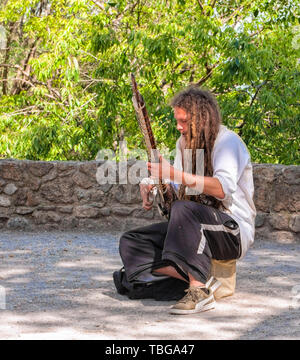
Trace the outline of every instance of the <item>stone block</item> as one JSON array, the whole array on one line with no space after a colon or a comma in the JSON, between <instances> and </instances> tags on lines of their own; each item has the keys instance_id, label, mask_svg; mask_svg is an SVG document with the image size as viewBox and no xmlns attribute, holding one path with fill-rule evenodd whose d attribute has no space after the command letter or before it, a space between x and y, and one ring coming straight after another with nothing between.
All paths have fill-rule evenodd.
<instances>
[{"instance_id":1,"label":"stone block","mask_svg":"<svg viewBox=\"0 0 300 360\"><path fill-rule=\"evenodd\" d=\"M141 208L134 210L134 214L133 214L135 218L146 219L153 219L154 217L154 209L146 210L142 208Z\"/></svg>"},{"instance_id":2,"label":"stone block","mask_svg":"<svg viewBox=\"0 0 300 360\"><path fill-rule=\"evenodd\" d=\"M24 187L23 187L21 188L20 188L16 195L15 202L15 206L24 206L26 204L28 191L29 191L28 188Z\"/></svg>"},{"instance_id":3,"label":"stone block","mask_svg":"<svg viewBox=\"0 0 300 360\"><path fill-rule=\"evenodd\" d=\"M82 205L83 206L79 206L75 207L74 212L75 216L81 218L94 218L99 217L100 213L100 209L95 207L88 206Z\"/></svg>"},{"instance_id":4,"label":"stone block","mask_svg":"<svg viewBox=\"0 0 300 360\"><path fill-rule=\"evenodd\" d=\"M57 212L58 211L65 214L71 214L73 211L73 206L58 206L57 208Z\"/></svg>"},{"instance_id":5,"label":"stone block","mask_svg":"<svg viewBox=\"0 0 300 360\"><path fill-rule=\"evenodd\" d=\"M93 189L91 199L93 201L101 202L105 202L106 201L104 192L101 190L97 189Z\"/></svg>"},{"instance_id":6,"label":"stone block","mask_svg":"<svg viewBox=\"0 0 300 360\"><path fill-rule=\"evenodd\" d=\"M255 229L255 241L268 240L269 233L270 233L269 229L268 229L265 227L259 227Z\"/></svg>"},{"instance_id":7,"label":"stone block","mask_svg":"<svg viewBox=\"0 0 300 360\"><path fill-rule=\"evenodd\" d=\"M135 209L135 208L128 207L124 206L114 206L116 207L112 207L111 210L114 215L123 216L130 216L128 215L132 214Z\"/></svg>"},{"instance_id":8,"label":"stone block","mask_svg":"<svg viewBox=\"0 0 300 360\"><path fill-rule=\"evenodd\" d=\"M75 194L76 194L78 200L81 201L89 201L91 200L93 191L88 190L79 188L80 189L75 190Z\"/></svg>"},{"instance_id":9,"label":"stone block","mask_svg":"<svg viewBox=\"0 0 300 360\"><path fill-rule=\"evenodd\" d=\"M12 230L22 230L29 229L30 227L30 221L23 217L13 217L9 219L6 225L7 227L8 228Z\"/></svg>"},{"instance_id":10,"label":"stone block","mask_svg":"<svg viewBox=\"0 0 300 360\"><path fill-rule=\"evenodd\" d=\"M288 202L288 206L287 210L291 211L292 212L300 212L300 186L298 185L290 185Z\"/></svg>"},{"instance_id":11,"label":"stone block","mask_svg":"<svg viewBox=\"0 0 300 360\"><path fill-rule=\"evenodd\" d=\"M37 226L37 228L43 231L53 231L58 230L60 229L60 225L56 223L46 223L48 224L44 224Z\"/></svg>"},{"instance_id":12,"label":"stone block","mask_svg":"<svg viewBox=\"0 0 300 360\"><path fill-rule=\"evenodd\" d=\"M10 183L8 184L7 184L4 188L3 192L8 195L12 195L19 189L14 185L16 184Z\"/></svg>"},{"instance_id":13,"label":"stone block","mask_svg":"<svg viewBox=\"0 0 300 360\"><path fill-rule=\"evenodd\" d=\"M288 208L290 199L290 187L286 184L282 183L278 183L274 185L274 189L272 193L271 210L277 212L284 211Z\"/></svg>"},{"instance_id":14,"label":"stone block","mask_svg":"<svg viewBox=\"0 0 300 360\"><path fill-rule=\"evenodd\" d=\"M37 162L33 161L29 161L27 164L27 171L28 171L33 175L37 177L42 177L49 173L50 171L54 166L54 164L50 162L41 161Z\"/></svg>"},{"instance_id":15,"label":"stone block","mask_svg":"<svg viewBox=\"0 0 300 360\"><path fill-rule=\"evenodd\" d=\"M29 207L34 207L40 204L41 200L38 194L31 192L33 191L28 190L26 194L26 202L27 203L23 204ZM21 205L19 201L18 204L20 204Z\"/></svg>"},{"instance_id":16,"label":"stone block","mask_svg":"<svg viewBox=\"0 0 300 360\"><path fill-rule=\"evenodd\" d=\"M111 209L107 207L100 209L100 212L102 216L109 216L111 213Z\"/></svg>"},{"instance_id":17,"label":"stone block","mask_svg":"<svg viewBox=\"0 0 300 360\"><path fill-rule=\"evenodd\" d=\"M0 192L1 192L3 187L5 186L6 182L7 181L5 181L0 178ZM0 173L1 175L1 171Z\"/></svg>"},{"instance_id":18,"label":"stone block","mask_svg":"<svg viewBox=\"0 0 300 360\"><path fill-rule=\"evenodd\" d=\"M285 182L290 185L300 185L300 166L290 166L283 169L283 176L284 182Z\"/></svg>"},{"instance_id":19,"label":"stone block","mask_svg":"<svg viewBox=\"0 0 300 360\"><path fill-rule=\"evenodd\" d=\"M24 170L20 164L20 162L13 161L9 160L4 160L4 161L0 163L0 169L1 177L4 179L18 181L22 181L23 177L23 172Z\"/></svg>"},{"instance_id":20,"label":"stone block","mask_svg":"<svg viewBox=\"0 0 300 360\"><path fill-rule=\"evenodd\" d=\"M50 172L42 177L42 182L45 183L49 181L55 180L54 179L58 176L57 169L57 168L55 164L54 166L50 171Z\"/></svg>"},{"instance_id":21,"label":"stone block","mask_svg":"<svg viewBox=\"0 0 300 360\"><path fill-rule=\"evenodd\" d=\"M42 182L40 178L34 176L28 172L24 177L25 177L24 182L25 180L26 185L30 190L35 191L39 190L40 187Z\"/></svg>"},{"instance_id":22,"label":"stone block","mask_svg":"<svg viewBox=\"0 0 300 360\"><path fill-rule=\"evenodd\" d=\"M257 185L255 186L254 197L254 201L257 211L265 212L265 213L269 212L271 208L272 198L272 192L266 186L266 184L260 184L262 185Z\"/></svg>"},{"instance_id":23,"label":"stone block","mask_svg":"<svg viewBox=\"0 0 300 360\"><path fill-rule=\"evenodd\" d=\"M267 214L263 213L257 213L255 220L255 227L257 228L262 227L265 223L265 219L266 221Z\"/></svg>"},{"instance_id":24,"label":"stone block","mask_svg":"<svg viewBox=\"0 0 300 360\"><path fill-rule=\"evenodd\" d=\"M290 215L285 213L271 213L269 216L269 222L271 226L275 229L282 230L289 230L289 227Z\"/></svg>"},{"instance_id":25,"label":"stone block","mask_svg":"<svg viewBox=\"0 0 300 360\"><path fill-rule=\"evenodd\" d=\"M73 161L67 161L65 162L58 162L57 161L56 166L58 173L59 177L71 177L74 173L78 171L78 163Z\"/></svg>"},{"instance_id":26,"label":"stone block","mask_svg":"<svg viewBox=\"0 0 300 360\"><path fill-rule=\"evenodd\" d=\"M298 214L294 215L292 215L290 219L289 226L289 227L292 231L297 233L300 232L300 215Z\"/></svg>"},{"instance_id":27,"label":"stone block","mask_svg":"<svg viewBox=\"0 0 300 360\"><path fill-rule=\"evenodd\" d=\"M101 202L100 201L98 202L94 202L93 204L91 201L88 205L92 207L101 208L105 206L106 204L106 202L105 201Z\"/></svg>"},{"instance_id":28,"label":"stone block","mask_svg":"<svg viewBox=\"0 0 300 360\"><path fill-rule=\"evenodd\" d=\"M76 228L79 224L79 220L77 218L69 216L65 217L63 217L61 221L61 227L64 229L71 229Z\"/></svg>"},{"instance_id":29,"label":"stone block","mask_svg":"<svg viewBox=\"0 0 300 360\"><path fill-rule=\"evenodd\" d=\"M275 231L268 234L268 240L270 241L274 241L278 243L285 244L290 244L295 243L297 239L296 236L293 235L293 233L286 231Z\"/></svg>"},{"instance_id":30,"label":"stone block","mask_svg":"<svg viewBox=\"0 0 300 360\"><path fill-rule=\"evenodd\" d=\"M84 174L80 172L76 172L72 177L74 181L78 186L82 188L87 189L93 186L94 184L87 175Z\"/></svg>"},{"instance_id":31,"label":"stone block","mask_svg":"<svg viewBox=\"0 0 300 360\"><path fill-rule=\"evenodd\" d=\"M7 207L11 206L11 201L9 197L4 195L0 195L0 206L5 207Z\"/></svg>"},{"instance_id":32,"label":"stone block","mask_svg":"<svg viewBox=\"0 0 300 360\"><path fill-rule=\"evenodd\" d=\"M106 184L102 185L98 185L98 188L105 193L107 193L112 189L113 185L111 184Z\"/></svg>"},{"instance_id":33,"label":"stone block","mask_svg":"<svg viewBox=\"0 0 300 360\"><path fill-rule=\"evenodd\" d=\"M61 216L55 212L53 211L47 211L35 210L32 216L35 218L35 223L38 224L58 223L62 222L61 221Z\"/></svg>"},{"instance_id":34,"label":"stone block","mask_svg":"<svg viewBox=\"0 0 300 360\"><path fill-rule=\"evenodd\" d=\"M27 215L33 213L33 212L35 209L35 207L18 207L15 211L17 214L22 215Z\"/></svg>"},{"instance_id":35,"label":"stone block","mask_svg":"<svg viewBox=\"0 0 300 360\"><path fill-rule=\"evenodd\" d=\"M254 179L256 182L271 183L273 182L275 174L275 167L271 165L263 164L255 164L257 165L253 166L253 175Z\"/></svg>"},{"instance_id":36,"label":"stone block","mask_svg":"<svg viewBox=\"0 0 300 360\"><path fill-rule=\"evenodd\" d=\"M56 210L56 206L55 205L47 204L39 204L36 209L38 210L45 211L54 211Z\"/></svg>"},{"instance_id":37,"label":"stone block","mask_svg":"<svg viewBox=\"0 0 300 360\"><path fill-rule=\"evenodd\" d=\"M74 171L78 169L79 163L75 161L56 161L55 164L59 173L69 172L69 171L73 170Z\"/></svg>"},{"instance_id":38,"label":"stone block","mask_svg":"<svg viewBox=\"0 0 300 360\"><path fill-rule=\"evenodd\" d=\"M109 218L103 218L106 220L102 221L99 221L99 219L85 218L80 218L79 220L78 229L83 230L81 231L90 230L96 230L107 231L116 230L118 229L118 225L114 224Z\"/></svg>"},{"instance_id":39,"label":"stone block","mask_svg":"<svg viewBox=\"0 0 300 360\"><path fill-rule=\"evenodd\" d=\"M79 167L80 172L84 173L86 175L94 182L96 182L97 163L96 161L89 161L80 164Z\"/></svg>"},{"instance_id":40,"label":"stone block","mask_svg":"<svg viewBox=\"0 0 300 360\"><path fill-rule=\"evenodd\" d=\"M11 216L11 212L12 212L10 208L5 207L1 207L0 205L0 219L7 219Z\"/></svg>"},{"instance_id":41,"label":"stone block","mask_svg":"<svg viewBox=\"0 0 300 360\"><path fill-rule=\"evenodd\" d=\"M141 199L139 187L138 185L133 185L130 184L126 185L121 185L117 186L115 193L115 200L122 204L132 204L141 203Z\"/></svg>"},{"instance_id":42,"label":"stone block","mask_svg":"<svg viewBox=\"0 0 300 360\"><path fill-rule=\"evenodd\" d=\"M72 203L73 201L73 195L74 189L73 191L72 181L71 183L62 181L57 181L59 182L51 183L47 183L42 185L40 189L40 193L42 197L51 202L58 203Z\"/></svg>"}]
</instances>

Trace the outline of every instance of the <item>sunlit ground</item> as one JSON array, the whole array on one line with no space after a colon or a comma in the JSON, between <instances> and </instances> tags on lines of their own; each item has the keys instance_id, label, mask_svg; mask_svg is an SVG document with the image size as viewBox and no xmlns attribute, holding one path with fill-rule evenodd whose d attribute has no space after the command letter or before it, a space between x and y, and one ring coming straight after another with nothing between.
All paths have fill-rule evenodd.
<instances>
[{"instance_id":1,"label":"sunlit ground","mask_svg":"<svg viewBox=\"0 0 300 360\"><path fill-rule=\"evenodd\" d=\"M195 315L177 316L168 314L168 307L174 302L158 302L150 300L130 300L116 293L112 279L112 272L122 266L118 253L118 239L120 234L75 233L67 232L27 233L3 231L0 235L0 294L5 292L5 309L0 297L0 339L175 339L300 339L300 244L289 245L266 242L256 242L243 261L239 262L236 294L232 297L219 301L216 309Z\"/></svg>"}]
</instances>

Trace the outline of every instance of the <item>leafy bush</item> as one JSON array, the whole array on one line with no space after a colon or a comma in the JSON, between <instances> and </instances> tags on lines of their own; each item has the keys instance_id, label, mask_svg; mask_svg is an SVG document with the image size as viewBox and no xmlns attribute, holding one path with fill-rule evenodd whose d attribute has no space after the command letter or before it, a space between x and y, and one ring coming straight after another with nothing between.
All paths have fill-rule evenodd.
<instances>
[{"instance_id":1,"label":"leafy bush","mask_svg":"<svg viewBox=\"0 0 300 360\"><path fill-rule=\"evenodd\" d=\"M147 105L158 147L174 149L177 136L176 122L168 102L176 92L192 82L211 89L219 101L224 123L241 136L249 148L253 161L288 164L300 164L299 147L300 128L299 123L299 32L296 2L289 0L226 0L222 1L208 0L107 1L91 0L4 0L0 6L1 41L0 66L0 157L42 160L90 160L95 158L98 151L104 148L118 149L119 140L126 140L129 149L143 147L143 140L139 130L131 100L130 73L134 72Z\"/></svg>"}]
</instances>

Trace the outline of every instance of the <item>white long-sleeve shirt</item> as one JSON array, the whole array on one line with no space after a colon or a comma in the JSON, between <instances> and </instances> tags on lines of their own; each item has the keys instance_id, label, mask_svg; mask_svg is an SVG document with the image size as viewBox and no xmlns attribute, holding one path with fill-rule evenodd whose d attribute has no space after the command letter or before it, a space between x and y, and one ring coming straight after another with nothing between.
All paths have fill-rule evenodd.
<instances>
[{"instance_id":1,"label":"white long-sleeve shirt","mask_svg":"<svg viewBox=\"0 0 300 360\"><path fill-rule=\"evenodd\" d=\"M254 188L252 167L250 155L245 144L237 134L230 130L226 126L221 125L213 148L212 155L213 176L219 180L222 186L226 198L220 199L227 210L223 211L227 213L239 224L242 249L241 258L245 255L248 249L254 241L256 209L253 200ZM180 146L180 137L176 144L176 154L174 164L175 168L182 170L182 156Z\"/></svg>"}]
</instances>

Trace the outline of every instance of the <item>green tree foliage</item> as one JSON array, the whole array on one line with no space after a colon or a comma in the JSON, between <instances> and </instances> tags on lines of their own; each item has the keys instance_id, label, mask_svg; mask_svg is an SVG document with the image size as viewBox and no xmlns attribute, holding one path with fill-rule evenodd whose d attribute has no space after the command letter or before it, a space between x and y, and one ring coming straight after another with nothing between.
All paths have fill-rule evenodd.
<instances>
[{"instance_id":1,"label":"green tree foliage","mask_svg":"<svg viewBox=\"0 0 300 360\"><path fill-rule=\"evenodd\" d=\"M5 32L5 42L0 28L0 114L0 156L7 157L48 160L93 159L101 148L117 149L120 140L126 140L129 150L143 145L131 101L130 73L134 72L147 105L159 147L173 149L178 135L169 100L176 92L192 82L213 90L218 99L225 124L242 136L251 153L253 161L289 164L300 164L299 145L300 128L299 109L300 84L299 79L299 3L289 0L128 0L100 1L96 0L0 0L0 23Z\"/></svg>"}]
</instances>

